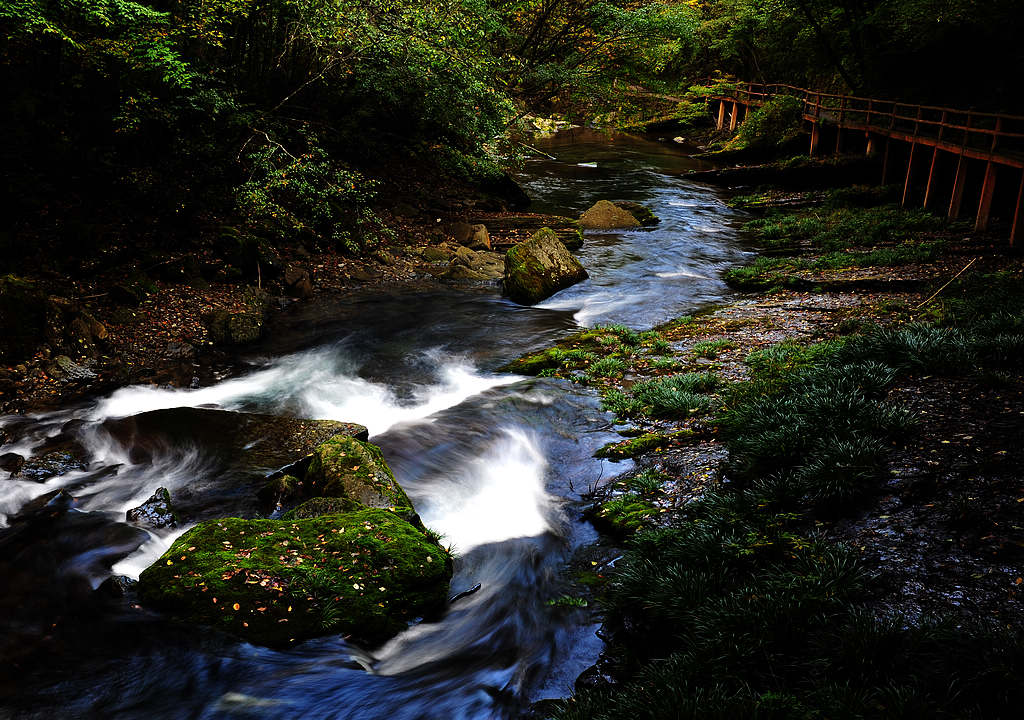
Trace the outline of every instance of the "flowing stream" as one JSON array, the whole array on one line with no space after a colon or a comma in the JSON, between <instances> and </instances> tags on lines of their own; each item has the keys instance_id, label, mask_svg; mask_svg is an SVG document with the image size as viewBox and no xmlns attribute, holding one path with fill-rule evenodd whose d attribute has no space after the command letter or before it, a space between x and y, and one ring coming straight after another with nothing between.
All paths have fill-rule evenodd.
<instances>
[{"instance_id":1,"label":"flowing stream","mask_svg":"<svg viewBox=\"0 0 1024 720\"><path fill-rule=\"evenodd\" d=\"M0 527L58 487L75 497L72 509L56 509L28 531L0 530L0 555L7 553L0 610L21 618L8 634L9 676L0 681L0 716L6 704L16 717L223 718L513 718L534 700L569 695L575 676L595 660L601 646L588 611L567 612L547 604L559 592L561 572L572 552L597 536L577 512L580 493L630 468L593 459L594 450L617 437L593 392L561 381L515 377L496 371L506 362L588 325L613 322L645 328L729 296L720 272L743 258L736 217L713 192L682 177L697 164L671 144L571 130L541 145L558 159L530 161L520 179L539 211L576 216L599 198L645 202L662 221L654 230L590 233L579 255L592 278L530 309L512 304L493 291L398 289L349 295L284 313L266 341L245 357L252 369L212 386L193 390L128 387L80 406L38 416L0 418L10 441L0 451L36 456L69 437L86 452L89 461L42 482L26 478L0 479ZM112 574L136 577L183 531L147 533L124 523L124 512L146 500L158 486L167 487L187 521L253 511L251 488L218 464L218 436L171 444L141 431L128 434L111 429L144 411L204 406L365 424L427 524L442 533L458 554L452 595L480 583L481 590L454 603L440 621L415 624L380 648L355 648L337 637L319 638L283 651L257 647L211 632L183 630L156 614L118 602L93 603L94 589Z\"/></svg>"}]
</instances>

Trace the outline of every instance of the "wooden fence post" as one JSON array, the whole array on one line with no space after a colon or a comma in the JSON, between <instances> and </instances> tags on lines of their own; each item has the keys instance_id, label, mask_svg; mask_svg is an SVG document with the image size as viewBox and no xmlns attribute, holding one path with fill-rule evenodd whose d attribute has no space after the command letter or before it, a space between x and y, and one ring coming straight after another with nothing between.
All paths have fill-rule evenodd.
<instances>
[{"instance_id":1,"label":"wooden fence post","mask_svg":"<svg viewBox=\"0 0 1024 720\"><path fill-rule=\"evenodd\" d=\"M809 155L814 158L817 154L820 139L820 112L821 108L820 99L820 94L815 93L815 107L814 118L812 121L812 125Z\"/></svg>"},{"instance_id":2,"label":"wooden fence post","mask_svg":"<svg viewBox=\"0 0 1024 720\"><path fill-rule=\"evenodd\" d=\"M986 163L986 167L975 225L975 232L981 232L988 229L989 219L995 188L997 165L990 161Z\"/></svg>"},{"instance_id":3,"label":"wooden fence post","mask_svg":"<svg viewBox=\"0 0 1024 720\"><path fill-rule=\"evenodd\" d=\"M901 202L901 206L906 206L912 186L911 182L912 178L913 165L917 143L916 142L919 132L922 109L918 107L913 137L911 141L911 146L904 186Z\"/></svg>"},{"instance_id":4,"label":"wooden fence post","mask_svg":"<svg viewBox=\"0 0 1024 720\"><path fill-rule=\"evenodd\" d=\"M964 153L966 149L973 119L972 113L968 112L965 125L964 136L958 161L950 203L948 214L949 219L957 219L960 215L966 183L966 178L968 167L968 160Z\"/></svg>"},{"instance_id":5,"label":"wooden fence post","mask_svg":"<svg viewBox=\"0 0 1024 720\"><path fill-rule=\"evenodd\" d=\"M732 112L730 118L729 128L730 132L734 132L736 129L738 124L739 102L735 101L732 104Z\"/></svg>"},{"instance_id":6,"label":"wooden fence post","mask_svg":"<svg viewBox=\"0 0 1024 720\"><path fill-rule=\"evenodd\" d=\"M718 131L722 131L724 127L725 111L725 106L726 102L723 98L719 102L719 109L718 111L716 128Z\"/></svg>"},{"instance_id":7,"label":"wooden fence post","mask_svg":"<svg viewBox=\"0 0 1024 720\"><path fill-rule=\"evenodd\" d=\"M1016 246L1021 234L1024 230L1021 223L1024 223L1024 218L1022 218L1022 205L1024 205L1024 172L1022 172L1022 178L1018 194L1015 210L1013 223L1009 240L1010 247L1012 248Z\"/></svg>"}]
</instances>

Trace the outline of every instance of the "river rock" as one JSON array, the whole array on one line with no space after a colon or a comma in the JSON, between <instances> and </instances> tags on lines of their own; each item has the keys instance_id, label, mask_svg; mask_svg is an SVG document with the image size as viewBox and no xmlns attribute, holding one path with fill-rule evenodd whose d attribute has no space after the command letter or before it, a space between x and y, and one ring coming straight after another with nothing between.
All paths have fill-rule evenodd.
<instances>
[{"instance_id":1,"label":"river rock","mask_svg":"<svg viewBox=\"0 0 1024 720\"><path fill-rule=\"evenodd\" d=\"M486 226L482 224L472 224L461 222L453 224L452 231L454 239L459 245L467 247L473 250L491 250L491 240Z\"/></svg>"},{"instance_id":2,"label":"river rock","mask_svg":"<svg viewBox=\"0 0 1024 720\"><path fill-rule=\"evenodd\" d=\"M476 252L468 247L460 247L455 253L451 260L451 265L461 265L468 268L472 268L480 262Z\"/></svg>"},{"instance_id":3,"label":"river rock","mask_svg":"<svg viewBox=\"0 0 1024 720\"><path fill-rule=\"evenodd\" d=\"M159 487L153 495L141 505L126 512L126 520L131 523L151 529L173 528L177 526L178 520L173 508L169 492L165 487Z\"/></svg>"},{"instance_id":4,"label":"river rock","mask_svg":"<svg viewBox=\"0 0 1024 720\"><path fill-rule=\"evenodd\" d=\"M283 277L286 291L290 296L300 298L307 298L313 296L313 288L311 279L308 270L298 265L293 264L286 267Z\"/></svg>"},{"instance_id":5,"label":"river rock","mask_svg":"<svg viewBox=\"0 0 1024 720\"><path fill-rule=\"evenodd\" d=\"M484 282L495 279L495 277L486 273L472 269L462 265L452 265L439 276L443 279L453 281L478 282ZM500 271L497 277L501 276Z\"/></svg>"},{"instance_id":6,"label":"river rock","mask_svg":"<svg viewBox=\"0 0 1024 720\"><path fill-rule=\"evenodd\" d=\"M12 474L17 474L21 469L25 462L25 458L20 454L12 452L0 454L0 470L8 472Z\"/></svg>"},{"instance_id":7,"label":"river rock","mask_svg":"<svg viewBox=\"0 0 1024 720\"><path fill-rule=\"evenodd\" d=\"M133 462L145 462L169 447L185 447L204 444L215 438L214 455L222 461L225 470L238 459L253 467L286 470L296 465L308 464L316 447L338 434L363 439L368 437L368 430L362 425L329 420L314 420L204 408L181 407L151 411L122 419L108 421L103 425L115 438L130 441L133 448Z\"/></svg>"},{"instance_id":8,"label":"river rock","mask_svg":"<svg viewBox=\"0 0 1024 720\"><path fill-rule=\"evenodd\" d=\"M528 240L508 250L506 254L503 285L505 293L514 301L521 304L534 304L561 290L587 278L588 274L579 262L564 246L552 230L543 228Z\"/></svg>"},{"instance_id":9,"label":"river rock","mask_svg":"<svg viewBox=\"0 0 1024 720\"><path fill-rule=\"evenodd\" d=\"M22 479L40 483L72 471L86 469L86 464L76 448L68 447L49 450L39 455L28 459L23 463L17 474Z\"/></svg>"},{"instance_id":10,"label":"river rock","mask_svg":"<svg viewBox=\"0 0 1024 720\"><path fill-rule=\"evenodd\" d=\"M628 212L644 227L650 227L660 223L660 219L648 208L642 204L631 201L616 201L614 204L618 207Z\"/></svg>"},{"instance_id":11,"label":"river rock","mask_svg":"<svg viewBox=\"0 0 1024 720\"><path fill-rule=\"evenodd\" d=\"M453 256L453 252L445 246L431 246L423 249L422 254L423 259L428 262L440 262L449 260Z\"/></svg>"},{"instance_id":12,"label":"river rock","mask_svg":"<svg viewBox=\"0 0 1024 720\"><path fill-rule=\"evenodd\" d=\"M412 508L412 503L398 483L377 446L354 438L338 435L317 447L305 476L306 481L311 484L313 496L345 498L364 506L378 508Z\"/></svg>"},{"instance_id":13,"label":"river rock","mask_svg":"<svg viewBox=\"0 0 1024 720\"><path fill-rule=\"evenodd\" d=\"M207 313L202 318L207 329L210 339L214 344L230 346L252 343L262 336L267 312L269 308L269 297L264 291L249 287L244 293L241 302L241 307L229 310L221 308Z\"/></svg>"},{"instance_id":14,"label":"river rock","mask_svg":"<svg viewBox=\"0 0 1024 720\"><path fill-rule=\"evenodd\" d=\"M202 522L179 538L168 551L140 575L139 596L144 603L168 611L185 622L211 625L258 644L279 645L324 634L342 633L364 643L377 643L405 628L409 620L436 612L445 606L452 569L452 559L436 540L387 510L367 508L355 511L287 521L229 518Z\"/></svg>"},{"instance_id":15,"label":"river rock","mask_svg":"<svg viewBox=\"0 0 1024 720\"><path fill-rule=\"evenodd\" d=\"M628 211L607 200L600 200L580 217L580 226L586 229L624 229L640 227L641 223Z\"/></svg>"}]
</instances>

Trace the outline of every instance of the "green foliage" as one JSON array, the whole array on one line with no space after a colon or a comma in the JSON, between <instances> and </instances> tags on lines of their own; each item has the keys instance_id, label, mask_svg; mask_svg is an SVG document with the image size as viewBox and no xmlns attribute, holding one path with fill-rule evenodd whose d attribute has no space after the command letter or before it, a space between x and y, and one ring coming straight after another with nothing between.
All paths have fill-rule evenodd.
<instances>
[{"instance_id":1,"label":"green foliage","mask_svg":"<svg viewBox=\"0 0 1024 720\"><path fill-rule=\"evenodd\" d=\"M356 171L341 167L334 163L319 146L312 142L307 153L295 156L281 145L272 142L249 153L250 179L236 189L237 211L252 231L280 239L305 236L314 238L323 246L336 247L356 254L365 249L372 249L381 237L392 237L391 233L370 208L376 183Z\"/></svg>"},{"instance_id":2,"label":"green foliage","mask_svg":"<svg viewBox=\"0 0 1024 720\"><path fill-rule=\"evenodd\" d=\"M871 247L879 245L906 243L918 239L921 234L941 229L948 225L945 220L920 209L903 209L896 206L886 205L881 207L859 208L843 208L795 213L774 212L746 224L744 229L754 232L758 240L770 247L790 247L801 241L818 248L838 251L853 247Z\"/></svg>"},{"instance_id":3,"label":"green foliage","mask_svg":"<svg viewBox=\"0 0 1024 720\"><path fill-rule=\"evenodd\" d=\"M751 111L739 129L736 146L745 147L783 146L798 136L802 128L803 116L803 101L784 94L771 99L763 105Z\"/></svg>"},{"instance_id":4,"label":"green foliage","mask_svg":"<svg viewBox=\"0 0 1024 720\"><path fill-rule=\"evenodd\" d=\"M691 347L691 351L695 356L713 359L716 358L721 351L728 350L736 347L735 343L726 339L700 341L696 343Z\"/></svg>"},{"instance_id":5,"label":"green foliage","mask_svg":"<svg viewBox=\"0 0 1024 720\"><path fill-rule=\"evenodd\" d=\"M712 399L706 394L718 386L719 381L711 372L689 373L664 377L638 383L631 388L632 396L644 413L652 417L681 418L709 409Z\"/></svg>"}]
</instances>

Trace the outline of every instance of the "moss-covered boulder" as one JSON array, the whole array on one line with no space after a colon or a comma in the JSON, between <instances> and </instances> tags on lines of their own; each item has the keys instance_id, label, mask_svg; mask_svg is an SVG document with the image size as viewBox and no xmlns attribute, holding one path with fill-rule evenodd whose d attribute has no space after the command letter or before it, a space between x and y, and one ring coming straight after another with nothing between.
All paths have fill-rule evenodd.
<instances>
[{"instance_id":1,"label":"moss-covered boulder","mask_svg":"<svg viewBox=\"0 0 1024 720\"><path fill-rule=\"evenodd\" d=\"M521 304L534 304L561 290L587 278L588 274L581 264L566 248L550 228L543 228L528 240L513 247L506 253L503 285L505 293L514 301Z\"/></svg>"},{"instance_id":2,"label":"moss-covered boulder","mask_svg":"<svg viewBox=\"0 0 1024 720\"><path fill-rule=\"evenodd\" d=\"M624 229L640 227L641 223L630 212L607 200L601 200L581 215L579 225L585 229Z\"/></svg>"},{"instance_id":3,"label":"moss-covered boulder","mask_svg":"<svg viewBox=\"0 0 1024 720\"><path fill-rule=\"evenodd\" d=\"M432 614L445 605L452 568L451 556L430 537L387 510L365 509L294 521L227 518L202 522L180 537L162 557L140 575L139 596L144 603L166 611L186 622L211 625L258 644L277 645L324 634L343 633L362 643L377 643L402 630L411 619Z\"/></svg>"},{"instance_id":4,"label":"moss-covered boulder","mask_svg":"<svg viewBox=\"0 0 1024 720\"><path fill-rule=\"evenodd\" d=\"M338 513L349 512L360 509L359 504L349 498L329 497L315 497L303 503L284 514L282 520L310 519Z\"/></svg>"},{"instance_id":5,"label":"moss-covered boulder","mask_svg":"<svg viewBox=\"0 0 1024 720\"><path fill-rule=\"evenodd\" d=\"M377 446L351 437L336 436L321 445L315 450L305 478L312 488L312 495L327 497L345 498L368 507L398 509L412 509L412 503L398 483Z\"/></svg>"}]
</instances>

